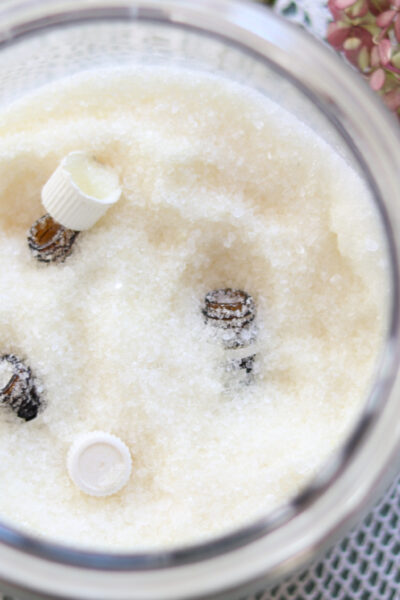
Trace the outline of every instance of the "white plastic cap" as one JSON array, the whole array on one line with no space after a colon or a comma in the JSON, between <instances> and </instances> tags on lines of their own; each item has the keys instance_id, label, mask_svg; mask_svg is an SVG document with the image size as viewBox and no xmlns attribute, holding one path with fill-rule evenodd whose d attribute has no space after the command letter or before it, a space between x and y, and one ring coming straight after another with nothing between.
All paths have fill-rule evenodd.
<instances>
[{"instance_id":1,"label":"white plastic cap","mask_svg":"<svg viewBox=\"0 0 400 600\"><path fill-rule=\"evenodd\" d=\"M118 176L111 168L98 162L92 155L82 151L75 151L65 156L58 167L46 183L42 189L42 203L45 209L56 222L71 230L80 231L89 229L103 216L110 206L119 200L121 193Z\"/></svg>"},{"instance_id":2,"label":"white plastic cap","mask_svg":"<svg viewBox=\"0 0 400 600\"><path fill-rule=\"evenodd\" d=\"M131 472L131 458L129 450L122 440L112 434L98 431L85 434L74 442L69 451L67 461L68 472L72 480L80 490L91 496L109 496L119 491L128 482Z\"/></svg>"}]
</instances>

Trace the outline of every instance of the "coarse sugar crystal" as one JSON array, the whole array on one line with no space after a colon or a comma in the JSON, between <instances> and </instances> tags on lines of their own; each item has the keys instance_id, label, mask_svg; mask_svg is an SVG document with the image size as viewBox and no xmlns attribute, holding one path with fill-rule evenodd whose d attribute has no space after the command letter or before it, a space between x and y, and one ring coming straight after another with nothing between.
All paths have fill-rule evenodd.
<instances>
[{"instance_id":1,"label":"coarse sugar crystal","mask_svg":"<svg viewBox=\"0 0 400 600\"><path fill-rule=\"evenodd\" d=\"M298 492L343 439L360 410L370 388L387 324L388 273L386 248L379 218L366 186L354 170L312 130L266 98L227 80L183 70L151 66L86 73L45 87L0 112L0 346L24 357L41 384L47 408L27 424L0 411L0 519L51 539L85 547L115 549L161 548L200 541L237 527L274 508ZM77 149L87 150L118 173L123 192L120 200L90 229L79 235L66 263L42 265L33 259L26 245L26 232L41 213L40 190L64 156ZM224 347L212 339L201 311L207 291L230 288L247 291L257 307L257 372L252 384L226 389L220 367L224 362ZM82 493L70 480L66 466L66 454L76 438L96 430L120 437L132 455L132 473L126 485L112 497L91 497Z\"/></svg>"}]
</instances>

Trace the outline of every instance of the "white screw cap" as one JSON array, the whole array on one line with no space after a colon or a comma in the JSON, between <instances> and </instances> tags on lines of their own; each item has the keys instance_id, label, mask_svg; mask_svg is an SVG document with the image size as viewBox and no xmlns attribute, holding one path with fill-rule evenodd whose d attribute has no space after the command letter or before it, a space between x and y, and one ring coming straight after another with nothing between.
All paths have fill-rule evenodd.
<instances>
[{"instance_id":1,"label":"white screw cap","mask_svg":"<svg viewBox=\"0 0 400 600\"><path fill-rule=\"evenodd\" d=\"M72 480L80 490L91 496L108 496L117 492L126 485L130 476L132 463L129 449L121 439L109 433L94 431L86 434L77 439L70 448L67 459L68 472Z\"/></svg>"},{"instance_id":2,"label":"white screw cap","mask_svg":"<svg viewBox=\"0 0 400 600\"><path fill-rule=\"evenodd\" d=\"M80 231L89 229L103 216L110 206L119 200L121 193L118 176L111 168L99 162L89 153L82 151L77 151L67 154L42 189L42 204L46 210L56 222L71 230Z\"/></svg>"}]
</instances>

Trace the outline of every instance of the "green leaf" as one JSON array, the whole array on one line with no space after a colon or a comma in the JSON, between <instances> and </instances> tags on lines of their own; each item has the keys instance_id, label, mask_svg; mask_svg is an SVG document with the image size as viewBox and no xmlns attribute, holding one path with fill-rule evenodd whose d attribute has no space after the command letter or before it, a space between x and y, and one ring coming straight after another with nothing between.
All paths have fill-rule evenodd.
<instances>
[{"instance_id":1,"label":"green leaf","mask_svg":"<svg viewBox=\"0 0 400 600\"><path fill-rule=\"evenodd\" d=\"M368 49L364 46L361 50L358 55L358 63L359 67L362 72L366 72L370 65L370 57Z\"/></svg>"}]
</instances>

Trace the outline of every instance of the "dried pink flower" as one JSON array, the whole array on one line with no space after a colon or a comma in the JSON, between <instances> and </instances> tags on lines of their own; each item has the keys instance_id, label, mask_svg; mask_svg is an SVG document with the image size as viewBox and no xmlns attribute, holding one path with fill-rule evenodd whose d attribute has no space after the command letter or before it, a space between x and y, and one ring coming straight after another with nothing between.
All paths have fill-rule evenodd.
<instances>
[{"instance_id":1,"label":"dried pink flower","mask_svg":"<svg viewBox=\"0 0 400 600\"><path fill-rule=\"evenodd\" d=\"M380 90L384 85L385 81L385 71L381 68L379 68L373 72L370 77L369 80L371 88L376 91Z\"/></svg>"},{"instance_id":2,"label":"dried pink flower","mask_svg":"<svg viewBox=\"0 0 400 600\"><path fill-rule=\"evenodd\" d=\"M327 37L328 41L334 48L343 53L350 62L360 70L369 81L371 88L381 94L387 106L400 117L400 0L329 0L328 5L334 20L328 26Z\"/></svg>"}]
</instances>

